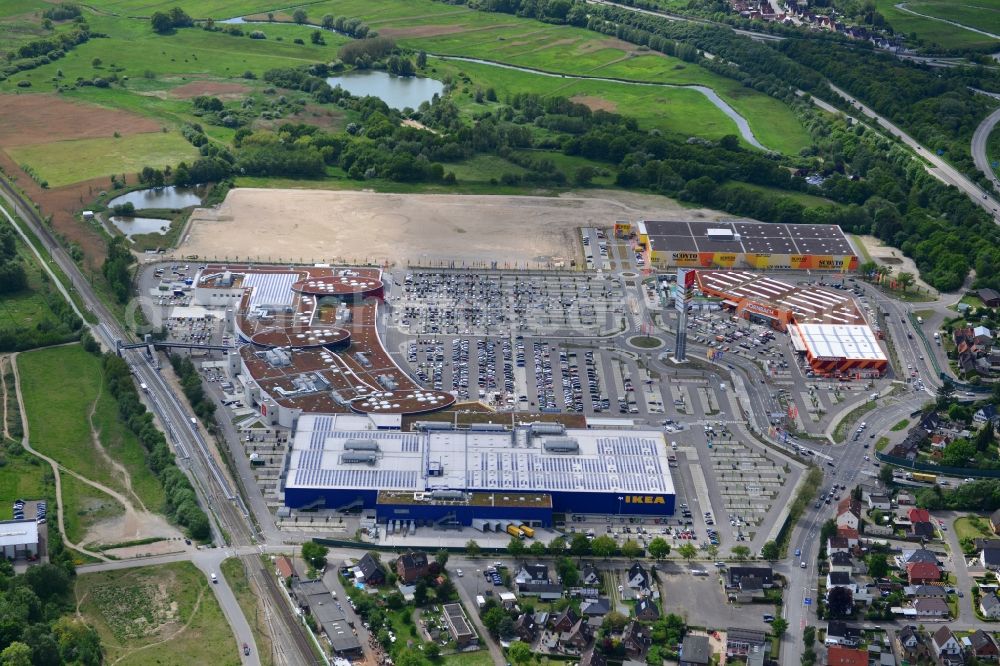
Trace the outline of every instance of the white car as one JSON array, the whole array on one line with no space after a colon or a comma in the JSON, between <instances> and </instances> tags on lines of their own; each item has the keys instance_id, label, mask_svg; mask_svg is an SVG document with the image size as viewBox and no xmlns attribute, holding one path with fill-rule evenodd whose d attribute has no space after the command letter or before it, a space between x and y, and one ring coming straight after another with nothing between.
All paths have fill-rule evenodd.
<instances>
[{"instance_id":1,"label":"white car","mask_svg":"<svg viewBox=\"0 0 1000 666\"><path fill-rule=\"evenodd\" d=\"M462 569L456 569L456 573L458 577L463 577L464 575Z\"/></svg>"}]
</instances>

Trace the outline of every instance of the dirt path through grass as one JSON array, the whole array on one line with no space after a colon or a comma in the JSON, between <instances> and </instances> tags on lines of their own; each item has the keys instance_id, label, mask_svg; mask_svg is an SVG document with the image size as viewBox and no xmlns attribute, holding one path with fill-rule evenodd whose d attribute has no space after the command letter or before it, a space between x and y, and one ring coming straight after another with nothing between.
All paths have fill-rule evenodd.
<instances>
[{"instance_id":1,"label":"dirt path through grass","mask_svg":"<svg viewBox=\"0 0 1000 666\"><path fill-rule=\"evenodd\" d=\"M133 490L130 475L124 466L109 455L101 442L100 433L93 420L100 400L103 394L104 378L102 372L102 379L98 387L98 393L88 413L88 421L90 429L92 442L102 458L119 478L128 494L132 496L143 512L148 512L142 501ZM126 512L135 513L135 507L123 497L119 500L126 506Z\"/></svg>"},{"instance_id":2,"label":"dirt path through grass","mask_svg":"<svg viewBox=\"0 0 1000 666\"><path fill-rule=\"evenodd\" d=\"M14 388L19 406L23 432L22 445L25 450L46 462L52 468L55 484L55 493L57 505L57 523L66 547L81 554L104 561L110 561L110 559L99 553L89 550L78 544L72 542L68 539L64 521L65 510L63 501L60 470L61 466L54 460L32 448L30 442L30 428L20 386L20 378L17 366L17 353L10 356L10 361L14 377Z\"/></svg>"}]
</instances>

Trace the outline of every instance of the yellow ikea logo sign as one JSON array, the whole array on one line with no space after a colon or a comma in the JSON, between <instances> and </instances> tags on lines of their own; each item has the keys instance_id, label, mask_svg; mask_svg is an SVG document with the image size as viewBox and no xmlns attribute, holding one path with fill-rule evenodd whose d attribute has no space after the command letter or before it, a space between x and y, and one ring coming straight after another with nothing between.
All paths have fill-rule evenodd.
<instances>
[{"instance_id":1,"label":"yellow ikea logo sign","mask_svg":"<svg viewBox=\"0 0 1000 666\"><path fill-rule=\"evenodd\" d=\"M663 496L639 495L627 495L625 498L625 504L665 504L665 500Z\"/></svg>"}]
</instances>

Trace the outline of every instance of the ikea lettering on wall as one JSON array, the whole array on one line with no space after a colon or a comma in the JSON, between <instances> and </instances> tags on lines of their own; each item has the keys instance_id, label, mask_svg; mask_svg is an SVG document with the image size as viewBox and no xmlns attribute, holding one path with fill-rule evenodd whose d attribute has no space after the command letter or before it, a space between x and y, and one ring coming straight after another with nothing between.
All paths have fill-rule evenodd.
<instances>
[{"instance_id":1,"label":"ikea lettering on wall","mask_svg":"<svg viewBox=\"0 0 1000 666\"><path fill-rule=\"evenodd\" d=\"M641 495L627 495L625 498L625 504L665 504L665 500L663 496Z\"/></svg>"}]
</instances>

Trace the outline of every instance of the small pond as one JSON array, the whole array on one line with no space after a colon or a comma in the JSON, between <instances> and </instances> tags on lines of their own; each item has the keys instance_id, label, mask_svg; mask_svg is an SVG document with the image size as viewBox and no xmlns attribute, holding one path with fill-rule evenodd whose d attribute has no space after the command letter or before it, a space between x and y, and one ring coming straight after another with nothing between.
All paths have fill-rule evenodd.
<instances>
[{"instance_id":1,"label":"small pond","mask_svg":"<svg viewBox=\"0 0 1000 666\"><path fill-rule=\"evenodd\" d=\"M136 235L152 233L166 234L170 226L170 220L151 218L116 216L109 216L109 221L120 231L126 236L129 237Z\"/></svg>"},{"instance_id":2,"label":"small pond","mask_svg":"<svg viewBox=\"0 0 1000 666\"><path fill-rule=\"evenodd\" d=\"M169 186L165 187L133 191L115 198L108 202L108 208L131 202L136 209L154 208L169 209L177 209L200 205L207 190L207 186L184 187Z\"/></svg>"},{"instance_id":3,"label":"small pond","mask_svg":"<svg viewBox=\"0 0 1000 666\"><path fill-rule=\"evenodd\" d=\"M327 83L333 87L339 85L345 90L355 96L375 96L383 100L389 107L397 109L409 108L417 109L422 102L430 102L435 94L443 94L444 84L440 81L431 78L419 77L398 77L379 70L359 70L349 72L342 75L326 78Z\"/></svg>"}]
</instances>

